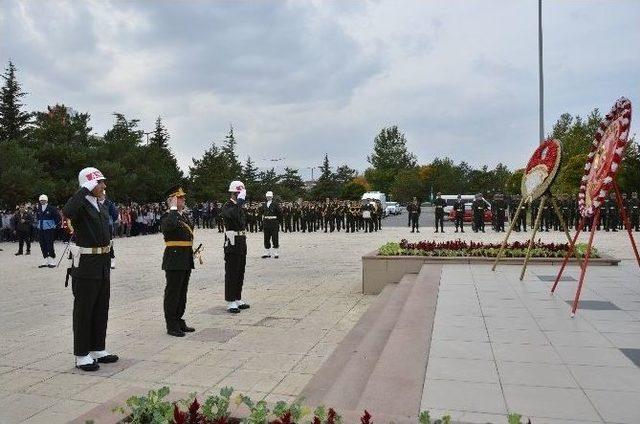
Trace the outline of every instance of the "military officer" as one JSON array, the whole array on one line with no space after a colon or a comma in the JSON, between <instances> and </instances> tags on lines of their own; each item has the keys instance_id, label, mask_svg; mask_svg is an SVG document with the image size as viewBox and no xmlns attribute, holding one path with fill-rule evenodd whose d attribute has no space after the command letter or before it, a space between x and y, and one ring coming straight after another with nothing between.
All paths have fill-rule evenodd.
<instances>
[{"instance_id":1,"label":"military officer","mask_svg":"<svg viewBox=\"0 0 640 424\"><path fill-rule=\"evenodd\" d=\"M235 314L244 309L248 309L250 306L242 300L242 290L244 278L246 262L247 247L245 229L246 231L246 217L242 206L245 202L247 193L243 183L237 180L231 182L229 188L230 198L223 207L221 213L226 226L224 246L225 272L225 298L228 312Z\"/></svg>"},{"instance_id":2,"label":"military officer","mask_svg":"<svg viewBox=\"0 0 640 424\"><path fill-rule=\"evenodd\" d=\"M631 225L636 232L640 231L640 200L637 192L632 192L631 197L629 201L629 207L628 209L630 212Z\"/></svg>"},{"instance_id":3,"label":"military officer","mask_svg":"<svg viewBox=\"0 0 640 424\"><path fill-rule=\"evenodd\" d=\"M74 261L78 259L78 266L70 269L72 280L72 291L74 296L73 317L74 351L76 367L84 371L96 371L99 367L99 363L112 363L118 361L118 356L109 353L105 348L110 292L110 248L111 236L109 228L109 217L107 209L97 201L106 188L105 177L97 168L89 167L81 170L78 177L80 188L68 201L63 209L64 215L72 220L75 233Z\"/></svg>"},{"instance_id":4,"label":"military officer","mask_svg":"<svg viewBox=\"0 0 640 424\"><path fill-rule=\"evenodd\" d=\"M507 205L501 193L496 193L496 199L494 203L495 211L495 232L505 232L505 225L504 227L506 213Z\"/></svg>"},{"instance_id":5,"label":"military officer","mask_svg":"<svg viewBox=\"0 0 640 424\"><path fill-rule=\"evenodd\" d=\"M416 197L414 197L412 203L407 206L407 211L409 215L409 219L411 224L411 228L412 228L411 232L419 232L419 219L421 212L421 207Z\"/></svg>"},{"instance_id":6,"label":"military officer","mask_svg":"<svg viewBox=\"0 0 640 424\"><path fill-rule=\"evenodd\" d=\"M465 204L461 197L460 193L453 205L455 216L455 230L456 234L460 229L460 232L464 233L464 222Z\"/></svg>"},{"instance_id":7,"label":"military officer","mask_svg":"<svg viewBox=\"0 0 640 424\"><path fill-rule=\"evenodd\" d=\"M165 191L165 196L169 209L161 218L160 228L164 238L165 247L162 264L162 268L165 272L166 278L166 284L164 294L164 311L167 333L172 336L179 337L184 337L186 332L194 332L194 328L188 326L183 318L186 308L188 286L191 273L194 267L193 250L193 230L194 226L185 212L185 192L179 184Z\"/></svg>"},{"instance_id":8,"label":"military officer","mask_svg":"<svg viewBox=\"0 0 640 424\"><path fill-rule=\"evenodd\" d=\"M609 198L604 202L607 212L607 220L604 226L606 231L614 231L614 232L618 230L618 206L616 200L616 196L615 192L611 192Z\"/></svg>"},{"instance_id":9,"label":"military officer","mask_svg":"<svg viewBox=\"0 0 640 424\"><path fill-rule=\"evenodd\" d=\"M60 215L57 209L48 203L48 196L42 194L39 198L40 206L37 208L36 217L38 228L39 241L43 257L43 262L38 268L43 268L47 267L52 268L56 267L55 258L56 256L54 248L54 242L56 230L60 225Z\"/></svg>"},{"instance_id":10,"label":"military officer","mask_svg":"<svg viewBox=\"0 0 640 424\"><path fill-rule=\"evenodd\" d=\"M443 225L444 219L444 207L446 206L446 202L441 196L441 192L438 192L434 201L435 221L435 232L438 233L439 231L438 227L440 227L440 232L444 233Z\"/></svg>"},{"instance_id":11,"label":"military officer","mask_svg":"<svg viewBox=\"0 0 640 424\"><path fill-rule=\"evenodd\" d=\"M474 223L474 232L482 231L484 234L485 230L484 217L484 212L486 205L485 201L483 197L482 193L478 193L475 198L472 204L473 217Z\"/></svg>"},{"instance_id":12,"label":"military officer","mask_svg":"<svg viewBox=\"0 0 640 424\"><path fill-rule=\"evenodd\" d=\"M265 195L266 201L261 205L261 209L263 220L263 232L265 253L262 256L262 258L272 258L271 246L273 245L273 257L278 259L279 237L279 222L282 215L280 207L273 199L273 191L267 191Z\"/></svg>"}]
</instances>

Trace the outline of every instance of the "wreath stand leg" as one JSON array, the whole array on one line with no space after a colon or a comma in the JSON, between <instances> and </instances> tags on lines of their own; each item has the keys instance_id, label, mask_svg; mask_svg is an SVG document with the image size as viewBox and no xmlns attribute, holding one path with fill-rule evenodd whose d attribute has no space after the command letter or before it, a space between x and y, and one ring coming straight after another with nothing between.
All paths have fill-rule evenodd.
<instances>
[{"instance_id":1,"label":"wreath stand leg","mask_svg":"<svg viewBox=\"0 0 640 424\"><path fill-rule=\"evenodd\" d=\"M616 194L617 203L626 229L628 233L633 249L636 259L640 266L640 257L631 228L631 225L628 218L622 199L619 188L615 181L613 184Z\"/></svg>"},{"instance_id":2,"label":"wreath stand leg","mask_svg":"<svg viewBox=\"0 0 640 424\"><path fill-rule=\"evenodd\" d=\"M584 226L586 219L585 217L581 217L576 233L573 239L570 243L569 248L566 254L558 274L554 283L551 290L551 294L553 294L558 284L566 266L569 258L573 253L575 249L575 245L580 234Z\"/></svg>"},{"instance_id":3,"label":"wreath stand leg","mask_svg":"<svg viewBox=\"0 0 640 424\"><path fill-rule=\"evenodd\" d=\"M524 262L523 267L521 271L520 280L521 281L523 280L531 253L531 251L535 238L537 232L539 228L543 210L544 205L548 196L544 195L541 198L541 199L536 219L530 240L528 246Z\"/></svg>"},{"instance_id":4,"label":"wreath stand leg","mask_svg":"<svg viewBox=\"0 0 640 424\"><path fill-rule=\"evenodd\" d=\"M589 238L586 250L584 262L581 272L579 281L574 300L571 313L571 317L574 317L578 306L580 296L590 257L593 241L594 236L596 228L600 221L600 208L597 208L594 218L594 224L591 229Z\"/></svg>"},{"instance_id":5,"label":"wreath stand leg","mask_svg":"<svg viewBox=\"0 0 640 424\"><path fill-rule=\"evenodd\" d=\"M521 207L525 201L524 196L520 202L514 215L511 220L508 231L503 241L500 249L493 264L492 271L495 271L497 265L501 257L504 253L505 248L509 238L514 226L517 221L521 211Z\"/></svg>"},{"instance_id":6,"label":"wreath stand leg","mask_svg":"<svg viewBox=\"0 0 640 424\"><path fill-rule=\"evenodd\" d=\"M568 241L571 244L572 240L566 224L560 210L554 197L550 195L550 200L554 209L556 215L563 228ZM579 264L582 268L582 261L577 251L574 248L574 254Z\"/></svg>"}]
</instances>

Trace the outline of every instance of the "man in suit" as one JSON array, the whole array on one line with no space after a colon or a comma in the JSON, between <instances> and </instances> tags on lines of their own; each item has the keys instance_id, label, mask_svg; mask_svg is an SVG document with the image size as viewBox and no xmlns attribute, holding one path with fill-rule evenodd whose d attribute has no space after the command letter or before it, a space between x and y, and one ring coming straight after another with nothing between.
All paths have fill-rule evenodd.
<instances>
[{"instance_id":1,"label":"man in suit","mask_svg":"<svg viewBox=\"0 0 640 424\"><path fill-rule=\"evenodd\" d=\"M77 258L77 267L72 266L69 272L72 278L72 291L74 296L73 317L74 349L76 367L84 371L96 371L99 367L99 363L112 363L118 361L118 356L109 353L105 348L110 292L110 247L111 237L108 210L98 200L103 194L106 187L105 178L97 168L89 167L81 170L78 177L80 188L68 201L63 209L65 217L71 219L75 234L75 245L72 249L75 264Z\"/></svg>"},{"instance_id":2,"label":"man in suit","mask_svg":"<svg viewBox=\"0 0 640 424\"><path fill-rule=\"evenodd\" d=\"M194 328L188 326L183 318L186 308L188 286L191 272L194 267L193 250L193 225L185 212L185 192L179 184L165 191L165 195L169 209L161 218L160 228L164 238L165 247L162 264L162 268L165 272L166 278L166 283L164 295L164 311L167 333L172 336L179 337L184 337L186 332L194 332Z\"/></svg>"}]
</instances>

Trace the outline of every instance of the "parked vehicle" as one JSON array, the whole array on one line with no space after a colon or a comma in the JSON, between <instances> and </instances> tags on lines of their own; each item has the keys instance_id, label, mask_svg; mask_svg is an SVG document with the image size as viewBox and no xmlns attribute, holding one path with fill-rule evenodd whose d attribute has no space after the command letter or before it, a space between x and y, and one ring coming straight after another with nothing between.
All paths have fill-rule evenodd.
<instances>
[{"instance_id":1,"label":"parked vehicle","mask_svg":"<svg viewBox=\"0 0 640 424\"><path fill-rule=\"evenodd\" d=\"M472 202L466 202L465 205L464 222L472 222L473 220ZM484 217L484 222L492 222L492 216L491 205L485 198L483 200L485 204ZM454 221L455 219L455 212L452 208L448 214L449 220Z\"/></svg>"},{"instance_id":2,"label":"parked vehicle","mask_svg":"<svg viewBox=\"0 0 640 424\"><path fill-rule=\"evenodd\" d=\"M401 214L401 208L398 202L387 202L387 204L386 211L387 215L397 215Z\"/></svg>"},{"instance_id":3,"label":"parked vehicle","mask_svg":"<svg viewBox=\"0 0 640 424\"><path fill-rule=\"evenodd\" d=\"M445 220L450 219L450 215L458 195L442 195L440 197L446 201L446 205L444 208L445 216ZM475 199L475 195L461 195L461 199L466 203L471 202Z\"/></svg>"},{"instance_id":4,"label":"parked vehicle","mask_svg":"<svg viewBox=\"0 0 640 424\"><path fill-rule=\"evenodd\" d=\"M362 195L362 200L376 200L380 202L381 207L384 212L384 215L387 216L387 210L386 212L387 205L386 198L386 194L378 191L374 191L370 192L367 192Z\"/></svg>"}]
</instances>

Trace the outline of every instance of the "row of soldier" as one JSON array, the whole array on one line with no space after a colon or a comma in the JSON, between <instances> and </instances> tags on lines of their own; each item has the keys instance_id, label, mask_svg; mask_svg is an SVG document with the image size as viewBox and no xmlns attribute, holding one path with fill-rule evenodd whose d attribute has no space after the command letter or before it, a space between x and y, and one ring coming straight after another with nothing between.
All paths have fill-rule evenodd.
<instances>
[{"instance_id":1,"label":"row of soldier","mask_svg":"<svg viewBox=\"0 0 640 424\"><path fill-rule=\"evenodd\" d=\"M343 230L347 233L379 231L382 227L383 209L380 202L375 200L350 201L327 198L323 201L276 202L277 208L276 218L280 231L285 232L339 232ZM192 210L193 223L199 228L201 223L204 228L217 228L219 232L223 232L225 227L223 217L217 212L221 209L214 201L209 204L196 205ZM262 207L264 202L251 201L244 204L247 221L247 230L252 233L263 231L263 227L265 212Z\"/></svg>"},{"instance_id":2,"label":"row of soldier","mask_svg":"<svg viewBox=\"0 0 640 424\"><path fill-rule=\"evenodd\" d=\"M526 232L528 228L533 228L541 203L541 198L529 203L523 202L520 206L521 197L517 195L506 197L501 194L495 194L491 201L486 201L480 192L470 205L472 216L472 231L485 231L486 210L491 209L491 225L494 231L504 232L506 220L515 217L519 204L521 209L513 230ZM567 194L561 194L554 198L560 214L556 214L552 201L547 201L543 204L540 216L540 230L547 232L552 230L557 231L564 231L563 222L570 229L577 229L581 218L578 207L578 200ZM600 206L600 218L596 230L614 231L623 230L624 224L615 193L610 193L609 198ZM623 206L629 218L631 227L635 231L640 231L640 200L637 193L633 192L630 197L625 193L621 194ZM464 219L466 204L459 195L453 206L453 219L456 232L460 231L464 232ZM443 231L444 209L447 204L439 192L434 202L436 232ZM590 230L592 223L593 217L585 219L584 230Z\"/></svg>"}]
</instances>

